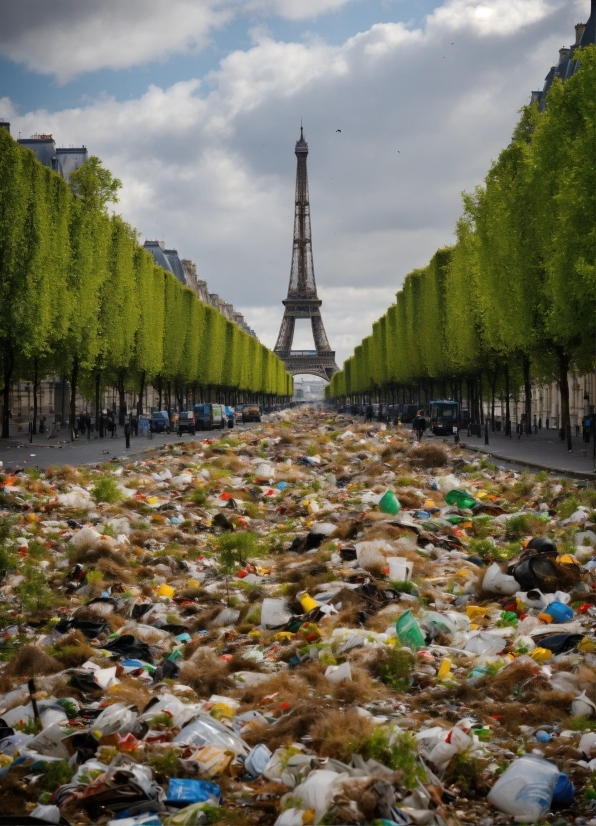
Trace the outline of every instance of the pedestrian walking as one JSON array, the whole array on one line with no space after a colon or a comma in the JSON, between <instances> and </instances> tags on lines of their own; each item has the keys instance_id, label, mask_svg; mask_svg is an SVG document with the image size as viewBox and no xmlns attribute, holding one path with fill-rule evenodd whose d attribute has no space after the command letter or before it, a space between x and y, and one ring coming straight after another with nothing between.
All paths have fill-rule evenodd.
<instances>
[{"instance_id":1,"label":"pedestrian walking","mask_svg":"<svg viewBox=\"0 0 596 826\"><path fill-rule=\"evenodd\" d=\"M413 421L413 430L416 434L417 439L419 442L422 441L423 435L426 428L426 421L421 411L417 411L417 413Z\"/></svg>"},{"instance_id":2,"label":"pedestrian walking","mask_svg":"<svg viewBox=\"0 0 596 826\"><path fill-rule=\"evenodd\" d=\"M130 444L131 426L129 421L127 421L124 426L125 444L125 448L130 448Z\"/></svg>"},{"instance_id":3,"label":"pedestrian walking","mask_svg":"<svg viewBox=\"0 0 596 826\"><path fill-rule=\"evenodd\" d=\"M368 422L372 422L373 414L373 408L372 404L368 404L366 407L366 421Z\"/></svg>"},{"instance_id":4,"label":"pedestrian walking","mask_svg":"<svg viewBox=\"0 0 596 826\"><path fill-rule=\"evenodd\" d=\"M86 431L86 421L84 413L79 414L79 430L82 434L83 437L85 437Z\"/></svg>"},{"instance_id":5,"label":"pedestrian walking","mask_svg":"<svg viewBox=\"0 0 596 826\"><path fill-rule=\"evenodd\" d=\"M525 413L521 415L521 417L520 422L518 426L518 439L521 439L521 437L525 430L525 425L526 415Z\"/></svg>"},{"instance_id":6,"label":"pedestrian walking","mask_svg":"<svg viewBox=\"0 0 596 826\"><path fill-rule=\"evenodd\" d=\"M138 436L138 417L133 415L131 425L131 430L133 435Z\"/></svg>"}]
</instances>

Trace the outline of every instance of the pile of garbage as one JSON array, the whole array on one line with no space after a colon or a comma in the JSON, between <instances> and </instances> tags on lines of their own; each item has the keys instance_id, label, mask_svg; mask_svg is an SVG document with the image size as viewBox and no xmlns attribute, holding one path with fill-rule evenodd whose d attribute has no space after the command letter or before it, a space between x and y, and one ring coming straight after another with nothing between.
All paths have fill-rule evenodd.
<instances>
[{"instance_id":1,"label":"pile of garbage","mask_svg":"<svg viewBox=\"0 0 596 826\"><path fill-rule=\"evenodd\" d=\"M0 823L111 824L115 826L193 826L197 824L386 824L433 826L517 822L596 823L596 491L591 483L500 468L438 439L418 445L407 429L366 424L314 408L280 412L253 430L156 448L134 459L115 459L103 465L40 471L28 468L0 475Z\"/></svg>"}]
</instances>

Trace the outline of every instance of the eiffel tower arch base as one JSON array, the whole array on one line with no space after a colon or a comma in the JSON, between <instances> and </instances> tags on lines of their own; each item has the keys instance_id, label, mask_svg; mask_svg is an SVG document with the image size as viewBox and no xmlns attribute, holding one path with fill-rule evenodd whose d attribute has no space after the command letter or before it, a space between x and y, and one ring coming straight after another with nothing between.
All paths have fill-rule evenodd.
<instances>
[{"instance_id":1,"label":"eiffel tower arch base","mask_svg":"<svg viewBox=\"0 0 596 826\"><path fill-rule=\"evenodd\" d=\"M284 362L287 371L292 375L306 374L310 375L314 375L327 381L339 370L335 362L335 352L330 352L326 354L313 351L291 351L287 355L277 354Z\"/></svg>"}]
</instances>

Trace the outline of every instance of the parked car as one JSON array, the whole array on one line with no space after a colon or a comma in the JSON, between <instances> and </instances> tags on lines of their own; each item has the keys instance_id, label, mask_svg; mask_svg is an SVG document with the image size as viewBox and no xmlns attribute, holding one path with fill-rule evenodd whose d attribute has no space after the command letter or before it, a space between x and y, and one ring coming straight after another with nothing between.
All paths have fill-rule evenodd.
<instances>
[{"instance_id":1,"label":"parked car","mask_svg":"<svg viewBox=\"0 0 596 826\"><path fill-rule=\"evenodd\" d=\"M227 421L228 428L234 428L236 419L234 410L228 406L224 406L224 410Z\"/></svg>"},{"instance_id":2,"label":"parked car","mask_svg":"<svg viewBox=\"0 0 596 826\"><path fill-rule=\"evenodd\" d=\"M226 420L223 406L219 404L209 403L199 404L194 406L193 411L195 416L196 428L198 430L224 429L226 426Z\"/></svg>"},{"instance_id":3,"label":"parked car","mask_svg":"<svg viewBox=\"0 0 596 826\"><path fill-rule=\"evenodd\" d=\"M151 433L170 433L170 423L168 411L155 411L151 413L150 426Z\"/></svg>"},{"instance_id":4,"label":"parked car","mask_svg":"<svg viewBox=\"0 0 596 826\"><path fill-rule=\"evenodd\" d=\"M246 405L242 404L236 404L234 408L234 413L235 411L236 418L240 417L242 414L243 407Z\"/></svg>"},{"instance_id":5,"label":"parked car","mask_svg":"<svg viewBox=\"0 0 596 826\"><path fill-rule=\"evenodd\" d=\"M242 415L242 419L243 423L252 421L257 422L261 422L261 412L259 406L254 404L243 405Z\"/></svg>"},{"instance_id":6,"label":"parked car","mask_svg":"<svg viewBox=\"0 0 596 826\"><path fill-rule=\"evenodd\" d=\"M196 431L195 416L193 411L188 411L184 412L179 412L178 417L177 432L180 437L184 431L185 432L194 435Z\"/></svg>"}]
</instances>

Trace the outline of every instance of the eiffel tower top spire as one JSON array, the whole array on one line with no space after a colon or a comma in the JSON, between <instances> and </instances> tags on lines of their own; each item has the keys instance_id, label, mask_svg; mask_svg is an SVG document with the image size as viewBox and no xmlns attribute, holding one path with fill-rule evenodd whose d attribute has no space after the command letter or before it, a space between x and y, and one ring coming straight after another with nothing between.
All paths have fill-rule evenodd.
<instances>
[{"instance_id":1,"label":"eiffel tower top spire","mask_svg":"<svg viewBox=\"0 0 596 826\"><path fill-rule=\"evenodd\" d=\"M285 310L277 342L274 350L284 361L289 372L294 373L312 373L329 379L338 369L335 360L335 354L331 349L323 324L320 309L322 302L318 298L314 272L307 167L308 144L304 138L302 122L301 122L300 137L295 146L297 162L292 263L287 297L283 302ZM310 319L316 351L291 351L296 318Z\"/></svg>"},{"instance_id":2,"label":"eiffel tower top spire","mask_svg":"<svg viewBox=\"0 0 596 826\"><path fill-rule=\"evenodd\" d=\"M295 193L295 210L293 252L288 298L298 298L317 299L312 247L309 195L307 167L308 144L304 138L302 124L300 130L300 139L296 142L295 149L297 160L296 188Z\"/></svg>"}]
</instances>

